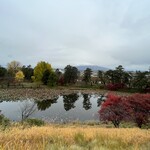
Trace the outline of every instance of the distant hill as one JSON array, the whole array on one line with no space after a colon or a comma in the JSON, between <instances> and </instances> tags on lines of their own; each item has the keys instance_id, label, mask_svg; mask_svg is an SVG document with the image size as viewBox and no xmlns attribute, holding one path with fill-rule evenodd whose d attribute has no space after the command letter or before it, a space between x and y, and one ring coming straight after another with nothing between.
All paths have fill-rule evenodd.
<instances>
[{"instance_id":1,"label":"distant hill","mask_svg":"<svg viewBox=\"0 0 150 150\"><path fill-rule=\"evenodd\" d=\"M109 68L101 67L102 66L90 65L78 65L80 66L75 66L77 67L79 71L83 71L87 68L89 68L93 70L93 71L97 71L100 70L105 71L109 70Z\"/></svg>"}]
</instances>

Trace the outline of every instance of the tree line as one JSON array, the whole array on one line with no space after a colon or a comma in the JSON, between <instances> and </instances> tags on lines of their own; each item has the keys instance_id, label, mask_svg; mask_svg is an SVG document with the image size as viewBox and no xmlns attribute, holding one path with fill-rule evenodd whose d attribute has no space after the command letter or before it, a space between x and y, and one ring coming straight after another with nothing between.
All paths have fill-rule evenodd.
<instances>
[{"instance_id":1,"label":"tree line","mask_svg":"<svg viewBox=\"0 0 150 150\"><path fill-rule=\"evenodd\" d=\"M13 61L7 64L7 68L0 66L0 80L1 82L6 81L7 83L15 81L18 82L27 81L34 82L38 82L48 86L65 85L73 85L77 83L81 82L86 85L90 85L91 86L96 85L102 88L105 88L111 90L130 89L134 89L147 92L150 88L150 71L143 71L129 72L124 70L123 66L120 65L113 70L109 70L105 71L100 70L98 71L96 76L93 76L93 72L90 68L86 68L83 72L83 73L78 70L75 66L68 65L65 67L63 72L59 69L54 70L51 65L47 62L43 61L37 63L37 64L33 69L31 65L26 66L17 61Z\"/></svg>"}]
</instances>

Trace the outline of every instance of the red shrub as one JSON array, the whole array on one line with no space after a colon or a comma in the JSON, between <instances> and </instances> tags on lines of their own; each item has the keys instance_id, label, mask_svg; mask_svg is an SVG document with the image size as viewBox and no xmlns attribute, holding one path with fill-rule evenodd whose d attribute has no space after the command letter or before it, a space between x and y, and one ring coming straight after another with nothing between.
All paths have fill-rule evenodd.
<instances>
[{"instance_id":1,"label":"red shrub","mask_svg":"<svg viewBox=\"0 0 150 150\"><path fill-rule=\"evenodd\" d=\"M100 116L100 120L107 121L112 121L115 127L119 127L120 122L123 120L130 120L135 122L140 129L144 123L145 124L150 123L150 94L134 94L134 95L126 97L121 97L113 95L108 95L108 97L105 102L101 105L101 108L99 112Z\"/></svg>"},{"instance_id":2,"label":"red shrub","mask_svg":"<svg viewBox=\"0 0 150 150\"><path fill-rule=\"evenodd\" d=\"M124 88L125 85L122 83L113 83L115 84L110 83L107 85L107 89L113 91L114 91Z\"/></svg>"},{"instance_id":3,"label":"red shrub","mask_svg":"<svg viewBox=\"0 0 150 150\"><path fill-rule=\"evenodd\" d=\"M130 107L125 97L121 97L113 95L108 95L108 97L106 101L101 105L101 108L99 112L100 116L100 120L105 121L111 121L114 125L115 127L119 127L120 122L123 120L125 120L129 118L129 114L131 113Z\"/></svg>"},{"instance_id":4,"label":"red shrub","mask_svg":"<svg viewBox=\"0 0 150 150\"><path fill-rule=\"evenodd\" d=\"M137 125L137 126L141 128L143 124L145 124L149 123L150 119L149 121L150 117L150 94L135 94L133 95L128 97L127 100L128 98L128 103L129 103L132 110L132 119Z\"/></svg>"}]
</instances>

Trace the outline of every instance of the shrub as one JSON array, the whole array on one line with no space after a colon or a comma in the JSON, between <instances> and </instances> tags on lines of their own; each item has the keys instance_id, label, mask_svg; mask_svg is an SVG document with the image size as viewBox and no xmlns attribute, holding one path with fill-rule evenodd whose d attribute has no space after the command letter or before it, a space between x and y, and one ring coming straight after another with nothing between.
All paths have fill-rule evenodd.
<instances>
[{"instance_id":1,"label":"shrub","mask_svg":"<svg viewBox=\"0 0 150 150\"><path fill-rule=\"evenodd\" d=\"M115 91L121 89L122 89L126 86L122 83L113 83L115 84L110 83L106 86L108 90Z\"/></svg>"},{"instance_id":2,"label":"shrub","mask_svg":"<svg viewBox=\"0 0 150 150\"><path fill-rule=\"evenodd\" d=\"M135 94L131 96L130 96L127 98L128 102L129 103L132 110L132 121L134 121L140 129L142 126L143 125L147 125L145 124L149 123L150 119L149 121L150 117L150 94Z\"/></svg>"},{"instance_id":3,"label":"shrub","mask_svg":"<svg viewBox=\"0 0 150 150\"><path fill-rule=\"evenodd\" d=\"M121 97L113 95L110 94L106 100L101 106L101 108L99 112L100 116L100 120L107 122L107 121L111 121L114 125L115 127L119 127L120 122L129 120L135 122L140 129L142 126L143 125L148 125L149 127L150 117L150 94L135 94L131 96L126 97L124 96Z\"/></svg>"},{"instance_id":4,"label":"shrub","mask_svg":"<svg viewBox=\"0 0 150 150\"><path fill-rule=\"evenodd\" d=\"M124 120L127 120L131 111L128 103L125 98L125 97L116 96L111 94L110 94L106 100L101 106L101 108L99 112L100 116L100 120L107 122L107 121L111 121L114 125L115 127L119 127L120 122Z\"/></svg>"},{"instance_id":5,"label":"shrub","mask_svg":"<svg viewBox=\"0 0 150 150\"><path fill-rule=\"evenodd\" d=\"M7 118L2 114L0 114L0 125L4 127L8 127L6 126L10 125L10 120Z\"/></svg>"}]
</instances>

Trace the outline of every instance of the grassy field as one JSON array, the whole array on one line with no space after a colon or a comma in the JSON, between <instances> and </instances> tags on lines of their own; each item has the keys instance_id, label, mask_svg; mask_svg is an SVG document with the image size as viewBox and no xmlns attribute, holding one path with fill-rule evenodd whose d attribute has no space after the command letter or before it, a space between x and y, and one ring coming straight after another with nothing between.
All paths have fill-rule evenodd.
<instances>
[{"instance_id":1,"label":"grassy field","mask_svg":"<svg viewBox=\"0 0 150 150\"><path fill-rule=\"evenodd\" d=\"M88 126L64 125L46 125L48 126L38 127L33 127L25 128L22 126L12 127L0 132L0 149L5 150L83 150L120 150L148 150L150 146L150 130L134 128L122 128L118 129L112 128L104 128L96 126L91 127L91 126L86 125Z\"/></svg>"}]
</instances>

